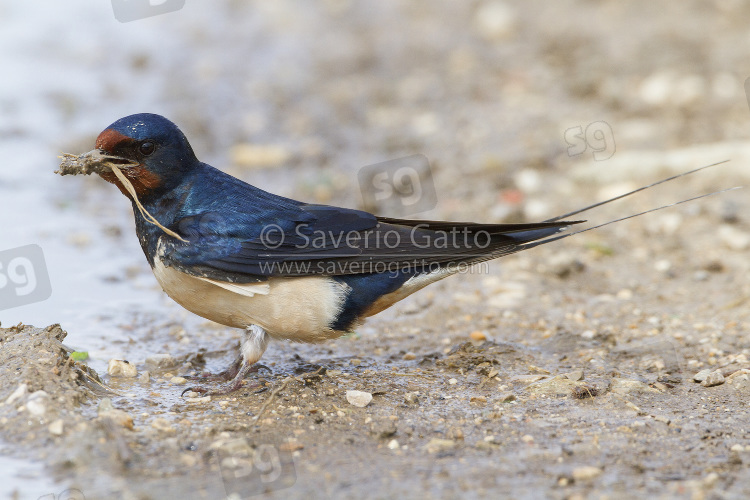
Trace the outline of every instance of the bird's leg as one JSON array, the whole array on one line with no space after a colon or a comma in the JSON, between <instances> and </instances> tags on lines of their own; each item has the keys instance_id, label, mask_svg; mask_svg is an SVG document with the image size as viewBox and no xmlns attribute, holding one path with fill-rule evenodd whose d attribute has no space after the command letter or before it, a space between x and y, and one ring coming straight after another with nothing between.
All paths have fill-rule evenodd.
<instances>
[{"instance_id":1,"label":"bird's leg","mask_svg":"<svg viewBox=\"0 0 750 500\"><path fill-rule=\"evenodd\" d=\"M231 393L239 389L243 386L243 380L246 375L261 368L267 368L257 363L265 351L269 340L269 335L260 326L254 325L250 325L243 333L240 349L240 355L236 361L226 370L218 374L208 376L211 378L230 381L220 386L215 390L211 390L201 387L191 387L182 392L192 391L208 395L219 395Z\"/></svg>"}]
</instances>

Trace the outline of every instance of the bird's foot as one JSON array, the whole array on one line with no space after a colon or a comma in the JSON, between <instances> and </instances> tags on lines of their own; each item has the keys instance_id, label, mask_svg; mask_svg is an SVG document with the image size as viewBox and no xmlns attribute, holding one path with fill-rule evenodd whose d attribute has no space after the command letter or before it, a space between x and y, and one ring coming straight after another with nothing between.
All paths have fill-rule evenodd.
<instances>
[{"instance_id":1,"label":"bird's foot","mask_svg":"<svg viewBox=\"0 0 750 500\"><path fill-rule=\"evenodd\" d=\"M241 389L251 389L255 394L263 392L267 389L264 384L259 383L255 383L245 386L243 380L239 379L226 384L219 385L217 388L211 389L205 387L199 386L190 387L184 390L180 395L183 396L189 392L193 392L197 393L201 396L217 396L229 394Z\"/></svg>"},{"instance_id":2,"label":"bird's foot","mask_svg":"<svg viewBox=\"0 0 750 500\"><path fill-rule=\"evenodd\" d=\"M213 389L209 389L205 387L197 386L189 387L183 391L181 395L183 396L188 392L195 392L202 395L225 395L236 391L242 388L254 390L256 393L265 391L265 386L260 383L253 383L247 386L244 385L244 378L249 374L264 369L271 371L267 366L257 363L251 365L243 362L241 357L226 370L216 374L204 373L199 376L185 377L194 380L218 380L228 382Z\"/></svg>"},{"instance_id":3,"label":"bird's foot","mask_svg":"<svg viewBox=\"0 0 750 500\"><path fill-rule=\"evenodd\" d=\"M227 369L217 373L207 372L203 372L198 375L187 375L183 376L188 380L205 381L215 381L226 382L234 380L239 372L243 364L243 359L240 355ZM268 367L259 363L255 363L247 370L246 374L256 372L262 369L268 370L270 374L273 371Z\"/></svg>"}]
</instances>

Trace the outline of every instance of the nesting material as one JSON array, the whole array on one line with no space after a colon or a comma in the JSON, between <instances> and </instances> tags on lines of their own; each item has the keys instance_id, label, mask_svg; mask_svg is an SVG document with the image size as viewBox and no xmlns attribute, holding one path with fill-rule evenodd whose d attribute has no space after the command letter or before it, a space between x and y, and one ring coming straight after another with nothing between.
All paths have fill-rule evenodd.
<instances>
[{"instance_id":1,"label":"nesting material","mask_svg":"<svg viewBox=\"0 0 750 500\"><path fill-rule=\"evenodd\" d=\"M96 151L80 155L75 155L67 153L62 153L60 167L54 172L60 175L89 175L93 173L101 174L106 173L111 171L118 179L128 192L146 221L158 227L168 235L181 241L185 242L187 241L175 232L165 227L144 208L137 196L136 190L130 181L122 172L120 167L128 168L133 166L133 164L124 163L119 166L114 164L113 161L126 159L114 157L109 157Z\"/></svg>"}]
</instances>

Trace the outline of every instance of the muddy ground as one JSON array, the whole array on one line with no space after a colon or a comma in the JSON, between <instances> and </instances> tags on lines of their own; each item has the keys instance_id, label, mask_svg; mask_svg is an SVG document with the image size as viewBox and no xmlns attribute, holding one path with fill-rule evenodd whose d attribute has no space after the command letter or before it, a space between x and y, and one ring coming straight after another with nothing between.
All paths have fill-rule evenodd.
<instances>
[{"instance_id":1,"label":"muddy ground","mask_svg":"<svg viewBox=\"0 0 750 500\"><path fill-rule=\"evenodd\" d=\"M238 332L193 318L168 305L160 314L127 311L116 327L100 333L138 370L135 377L113 377L71 359L66 344L86 349L66 325L24 324L0 328L0 429L6 453L43 462L72 498L316 498L747 498L750 494L749 358L750 226L747 192L732 191L649 214L500 260L437 283L368 321L352 335L320 345L272 344L262 360L271 369L249 377L247 389L226 397L181 397L187 375L221 369L234 358ZM195 60L146 58L132 61L134 72L171 73L180 90L162 95L201 158L269 190L311 201L362 207L356 170L365 165L418 152L428 156L438 204L419 217L489 221L541 220L706 163L733 160L592 212L592 224L747 182L749 150L742 142L750 127L750 114L743 88L750 7L740 1L694 2L657 6L647 1L600 5L584 0L554 4L485 2L441 4L395 2L377 7L330 1L317 8L280 2L274 7L228 2L212 13L224 22L191 32ZM293 48L274 54L282 61L258 74L211 55L221 47L240 58L281 37ZM602 133L584 153L569 157L566 130L591 123ZM81 187L66 195L85 209L114 188L100 181L75 179ZM61 139L60 148L88 150L98 129L89 137ZM112 271L118 281L149 277L143 261L140 268ZM211 101L200 90L221 81L226 101ZM351 389L372 394L370 403L360 408L347 399ZM260 19L251 44L240 22ZM395 204L366 207L393 217ZM135 238L132 225L121 225L122 238ZM265 146L262 151L231 147L248 143ZM25 499L21 487L9 495Z\"/></svg>"}]
</instances>

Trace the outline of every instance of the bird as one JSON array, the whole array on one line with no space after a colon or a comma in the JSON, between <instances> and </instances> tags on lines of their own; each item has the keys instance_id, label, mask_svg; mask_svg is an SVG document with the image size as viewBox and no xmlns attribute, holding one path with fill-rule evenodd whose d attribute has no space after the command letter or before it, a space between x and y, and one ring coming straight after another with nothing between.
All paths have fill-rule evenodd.
<instances>
[{"instance_id":1,"label":"bird","mask_svg":"<svg viewBox=\"0 0 750 500\"><path fill-rule=\"evenodd\" d=\"M423 288L475 264L525 250L641 214L629 216L575 232L566 230L585 221L568 219L574 215L697 170L687 172L561 216L534 223L473 223L380 217L361 210L297 201L265 191L198 160L184 133L168 119L156 114L138 113L117 120L99 134L93 151L80 156L79 173L93 173L116 186L132 203L138 240L157 281L167 295L193 314L242 331L238 358L224 371L193 378L222 382L212 389L200 385L187 389L210 395L229 394L243 387L248 374L264 367L259 362L271 339L315 343L347 335L374 315Z\"/></svg>"}]
</instances>

